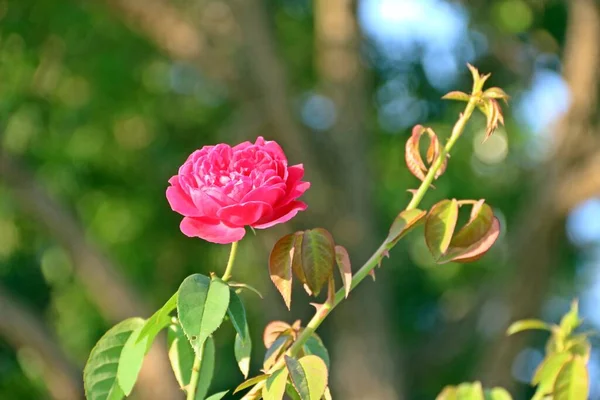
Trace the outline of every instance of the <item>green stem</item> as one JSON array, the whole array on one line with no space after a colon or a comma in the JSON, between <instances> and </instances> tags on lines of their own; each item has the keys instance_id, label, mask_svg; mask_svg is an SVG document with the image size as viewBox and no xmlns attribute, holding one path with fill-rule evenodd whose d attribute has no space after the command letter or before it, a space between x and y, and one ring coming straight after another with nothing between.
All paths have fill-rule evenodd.
<instances>
[{"instance_id":1,"label":"green stem","mask_svg":"<svg viewBox=\"0 0 600 400\"><path fill-rule=\"evenodd\" d=\"M221 279L225 281L229 280L231 278L234 261L237 253L237 250L239 242L233 242L231 248L228 262L224 273Z\"/></svg>"},{"instance_id":2,"label":"green stem","mask_svg":"<svg viewBox=\"0 0 600 400\"><path fill-rule=\"evenodd\" d=\"M197 387L199 379L202 360L203 356L204 346L199 349L199 354L195 357L194 362L192 367L192 371L189 384L187 390L186 400L195 400L196 392Z\"/></svg>"},{"instance_id":3,"label":"green stem","mask_svg":"<svg viewBox=\"0 0 600 400\"><path fill-rule=\"evenodd\" d=\"M191 373L190 382L187 389L187 393L186 400L194 400L195 398L197 386L199 378L200 371L204 348L204 345L199 351L199 353L194 360ZM231 248L227 265L224 273L221 279L225 282L231 278L234 263L237 252L238 244L240 242L233 242Z\"/></svg>"},{"instance_id":4,"label":"green stem","mask_svg":"<svg viewBox=\"0 0 600 400\"><path fill-rule=\"evenodd\" d=\"M442 166L443 162L464 130L466 124L476 107L476 98L471 98L466 106L465 111L461 114L452 131L450 138L438 157L433 163L423 181L405 210L409 210L417 208L434 180L436 174ZM345 296L344 288L336 292L333 302L327 302L319 307L313 317L288 351L289 356L295 356L305 343L317 329L333 309L344 300ZM393 243L384 242L376 251L354 275L352 279L351 291L370 274L370 272L380 263L382 259L394 245ZM261 381L255 385L251 391L243 399L252 399L262 388L266 381ZM270 370L274 371L284 366L284 361L282 357Z\"/></svg>"}]
</instances>

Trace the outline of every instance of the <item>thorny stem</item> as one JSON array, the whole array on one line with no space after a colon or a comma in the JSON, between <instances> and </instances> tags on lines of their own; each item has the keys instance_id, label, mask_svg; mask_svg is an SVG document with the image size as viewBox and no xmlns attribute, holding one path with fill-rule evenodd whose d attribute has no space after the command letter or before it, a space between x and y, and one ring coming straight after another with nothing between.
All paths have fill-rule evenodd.
<instances>
[{"instance_id":1,"label":"thorny stem","mask_svg":"<svg viewBox=\"0 0 600 400\"><path fill-rule=\"evenodd\" d=\"M204 346L202 346L199 351L198 355L195 357L193 365L189 384L187 390L186 400L193 400L195 399L200 370L202 361L203 353ZM228 261L225 271L221 279L225 282L231 278L234 263L237 252L238 242L233 242L232 244Z\"/></svg>"},{"instance_id":2,"label":"thorny stem","mask_svg":"<svg viewBox=\"0 0 600 400\"><path fill-rule=\"evenodd\" d=\"M476 106L477 98L471 97L464 111L460 116L453 129L450 137L437 159L433 163L423 181L407 206L405 210L409 210L417 208L428 190L443 162L461 135ZM343 288L336 292L333 302L328 301L323 304L318 306L315 314L287 352L289 356L295 356L304 344L311 336L335 307L344 300L345 296ZM396 243L383 242L380 246L358 271L353 275L351 286L351 291L370 274L370 272L380 263L382 259ZM251 391L246 394L243 399L253 399L257 397L266 381L261 381L254 386ZM274 371L284 366L284 361L282 357L270 370Z\"/></svg>"}]
</instances>

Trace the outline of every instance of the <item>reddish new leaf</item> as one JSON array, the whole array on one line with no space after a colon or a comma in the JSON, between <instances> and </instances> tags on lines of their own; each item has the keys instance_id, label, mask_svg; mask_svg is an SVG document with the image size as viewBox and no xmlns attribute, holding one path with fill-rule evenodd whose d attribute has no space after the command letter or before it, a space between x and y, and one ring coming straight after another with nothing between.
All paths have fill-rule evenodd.
<instances>
[{"instance_id":1,"label":"reddish new leaf","mask_svg":"<svg viewBox=\"0 0 600 400\"><path fill-rule=\"evenodd\" d=\"M495 217L494 217L490 228L483 238L470 246L458 256L453 257L451 261L464 263L476 261L484 255L493 245L499 236L500 232L500 227L499 220Z\"/></svg>"},{"instance_id":2,"label":"reddish new leaf","mask_svg":"<svg viewBox=\"0 0 600 400\"><path fill-rule=\"evenodd\" d=\"M282 334L288 332L293 328L289 324L283 321L271 321L265 328L263 335L263 343L267 349L272 346L273 342Z\"/></svg>"},{"instance_id":3,"label":"reddish new leaf","mask_svg":"<svg viewBox=\"0 0 600 400\"><path fill-rule=\"evenodd\" d=\"M456 225L458 217L458 204L455 198L451 200L443 200L434 205L431 209L425 221L425 237L426 243L434 259L437 261L445 254L449 247Z\"/></svg>"},{"instance_id":4,"label":"reddish new leaf","mask_svg":"<svg viewBox=\"0 0 600 400\"><path fill-rule=\"evenodd\" d=\"M424 131L423 126L417 125L413 128L411 136L408 140L406 144L405 153L405 160L408 168L411 173L416 177L422 181L425 177L425 173L427 169L422 160L420 153L419 144L420 138Z\"/></svg>"},{"instance_id":5,"label":"reddish new leaf","mask_svg":"<svg viewBox=\"0 0 600 400\"><path fill-rule=\"evenodd\" d=\"M485 236L492 226L492 222L494 217L492 208L489 205L485 204L483 198L473 205L471 212L470 218L466 225L459 229L453 237L450 244L450 247L466 248L479 241Z\"/></svg>"},{"instance_id":6,"label":"reddish new leaf","mask_svg":"<svg viewBox=\"0 0 600 400\"><path fill-rule=\"evenodd\" d=\"M386 242L391 243L395 243L416 226L423 221L423 217L426 215L426 211L424 211L417 209L410 210L405 210L401 212L396 218L392 224L390 228Z\"/></svg>"},{"instance_id":7,"label":"reddish new leaf","mask_svg":"<svg viewBox=\"0 0 600 400\"><path fill-rule=\"evenodd\" d=\"M301 249L304 233L305 232L295 232L294 252L294 256L292 262L292 268L293 272L300 281L304 286L306 291L306 278L302 266L302 254ZM311 295L310 291L308 294Z\"/></svg>"},{"instance_id":8,"label":"reddish new leaf","mask_svg":"<svg viewBox=\"0 0 600 400\"><path fill-rule=\"evenodd\" d=\"M314 229L305 231L302 240L301 248L302 268L306 280L306 284L312 293L316 296L320 293L321 289L327 282L332 275L335 262L335 244L331 234L326 230L319 227Z\"/></svg>"},{"instance_id":9,"label":"reddish new leaf","mask_svg":"<svg viewBox=\"0 0 600 400\"><path fill-rule=\"evenodd\" d=\"M272 250L269 257L269 271L271 279L278 290L281 294L289 311L291 304L292 282L292 263L294 251L295 234L288 234L277 241Z\"/></svg>"},{"instance_id":10,"label":"reddish new leaf","mask_svg":"<svg viewBox=\"0 0 600 400\"><path fill-rule=\"evenodd\" d=\"M337 245L335 248L336 256L336 260L340 273L345 291L345 297L347 298L351 289L352 279L352 275L350 259L347 250L342 246Z\"/></svg>"}]
</instances>

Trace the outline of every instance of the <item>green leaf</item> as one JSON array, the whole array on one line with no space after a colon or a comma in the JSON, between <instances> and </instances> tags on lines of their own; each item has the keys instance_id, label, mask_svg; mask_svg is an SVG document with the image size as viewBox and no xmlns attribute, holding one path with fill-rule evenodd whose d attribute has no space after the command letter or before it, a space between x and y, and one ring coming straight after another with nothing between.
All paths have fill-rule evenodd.
<instances>
[{"instance_id":1,"label":"green leaf","mask_svg":"<svg viewBox=\"0 0 600 400\"><path fill-rule=\"evenodd\" d=\"M523 331L530 330L544 330L551 331L552 329L551 325L543 321L535 319L528 319L524 320L517 321L511 324L507 330L507 335L509 336Z\"/></svg>"},{"instance_id":2,"label":"green leaf","mask_svg":"<svg viewBox=\"0 0 600 400\"><path fill-rule=\"evenodd\" d=\"M568 336L579 326L581 322L578 315L578 301L576 300L572 302L570 311L566 314L562 318L559 325L564 337Z\"/></svg>"},{"instance_id":3,"label":"green leaf","mask_svg":"<svg viewBox=\"0 0 600 400\"><path fill-rule=\"evenodd\" d=\"M396 243L411 230L422 222L423 222L423 218L426 214L426 211L421 210L417 209L412 209L410 210L405 210L399 213L399 214L394 221L391 226L386 240L387 243Z\"/></svg>"},{"instance_id":4,"label":"green leaf","mask_svg":"<svg viewBox=\"0 0 600 400\"><path fill-rule=\"evenodd\" d=\"M251 339L248 332L247 324L245 328L246 334L246 339L242 339L240 335L236 334L234 345L234 352L237 363L240 370L246 379L249 373L252 344Z\"/></svg>"},{"instance_id":5,"label":"green leaf","mask_svg":"<svg viewBox=\"0 0 600 400\"><path fill-rule=\"evenodd\" d=\"M123 347L133 332L144 324L144 320L140 318L131 318L120 322L103 335L92 350L89 357L84 370L83 375L84 384L86 399L91 400L118 400L123 398L124 394L117 381L117 375L118 365Z\"/></svg>"},{"instance_id":6,"label":"green leaf","mask_svg":"<svg viewBox=\"0 0 600 400\"><path fill-rule=\"evenodd\" d=\"M531 382L532 385L538 385L536 392L536 396L540 396L540 398L545 395L551 393L557 376L563 365L568 362L571 357L570 353L555 353L547 356L538 367L535 372Z\"/></svg>"},{"instance_id":7,"label":"green leaf","mask_svg":"<svg viewBox=\"0 0 600 400\"><path fill-rule=\"evenodd\" d=\"M247 321L246 312L243 303L237 294L231 289L229 304L227 312L232 323L238 335L240 335L242 339L246 339L248 334L247 329Z\"/></svg>"},{"instance_id":8,"label":"green leaf","mask_svg":"<svg viewBox=\"0 0 600 400\"><path fill-rule=\"evenodd\" d=\"M312 293L316 296L320 293L322 286L326 284L333 273L333 269L336 262L335 244L331 234L326 230L319 227L314 229L305 231L302 239L301 250L302 268L306 280L306 284Z\"/></svg>"},{"instance_id":9,"label":"green leaf","mask_svg":"<svg viewBox=\"0 0 600 400\"><path fill-rule=\"evenodd\" d=\"M119 385L126 396L130 395L136 382L143 363L144 357L151 346L154 336L147 335L140 342L138 339L145 324L144 324L131 333L122 350L117 371L117 377Z\"/></svg>"},{"instance_id":10,"label":"green leaf","mask_svg":"<svg viewBox=\"0 0 600 400\"><path fill-rule=\"evenodd\" d=\"M503 388L498 387L494 388L485 390L484 395L485 400L512 400L512 397L509 392L505 389Z\"/></svg>"},{"instance_id":11,"label":"green leaf","mask_svg":"<svg viewBox=\"0 0 600 400\"><path fill-rule=\"evenodd\" d=\"M321 358L325 363L328 370L330 366L330 358L328 352L321 339L314 333L304 344L302 348L305 355L315 355Z\"/></svg>"},{"instance_id":12,"label":"green leaf","mask_svg":"<svg viewBox=\"0 0 600 400\"><path fill-rule=\"evenodd\" d=\"M195 274L186 278L182 283L179 289L179 294L177 302L178 314L181 326L196 353L198 353L205 340L221 325L226 314L228 308L230 297L230 288L223 281L218 278L209 279L208 277L199 274Z\"/></svg>"},{"instance_id":13,"label":"green leaf","mask_svg":"<svg viewBox=\"0 0 600 400\"><path fill-rule=\"evenodd\" d=\"M585 362L581 356L574 356L571 360L564 364L557 376L554 384L553 397L554 400L584 400L588 398L589 386L589 377Z\"/></svg>"},{"instance_id":14,"label":"green leaf","mask_svg":"<svg viewBox=\"0 0 600 400\"><path fill-rule=\"evenodd\" d=\"M195 400L204 400L208 392L214 374L215 364L215 345L212 336L209 336L205 341L203 350L201 356L202 357L198 381L196 391Z\"/></svg>"},{"instance_id":15,"label":"green leaf","mask_svg":"<svg viewBox=\"0 0 600 400\"><path fill-rule=\"evenodd\" d=\"M205 399L208 400L220 400L230 391L223 391L212 395Z\"/></svg>"},{"instance_id":16,"label":"green leaf","mask_svg":"<svg viewBox=\"0 0 600 400\"><path fill-rule=\"evenodd\" d=\"M264 400L282 400L283 396L285 392L288 375L287 369L283 368L275 372L267 379L266 383L263 387L262 391L262 395Z\"/></svg>"},{"instance_id":17,"label":"green leaf","mask_svg":"<svg viewBox=\"0 0 600 400\"><path fill-rule=\"evenodd\" d=\"M286 386L286 393L291 400L302 400L294 387L291 383L288 383Z\"/></svg>"},{"instance_id":18,"label":"green leaf","mask_svg":"<svg viewBox=\"0 0 600 400\"><path fill-rule=\"evenodd\" d=\"M245 381L241 384L234 390L234 394L240 391L248 388L252 386L267 379L270 376L267 374L264 374L253 377Z\"/></svg>"},{"instance_id":19,"label":"green leaf","mask_svg":"<svg viewBox=\"0 0 600 400\"><path fill-rule=\"evenodd\" d=\"M319 357L312 355L308 355L297 360L285 355L285 362L292 382L299 395L302 400L320 400L324 393L327 386L328 376L327 368L323 360Z\"/></svg>"},{"instance_id":20,"label":"green leaf","mask_svg":"<svg viewBox=\"0 0 600 400\"><path fill-rule=\"evenodd\" d=\"M250 285L243 283L228 281L228 285L231 287L235 288L244 289L252 292L259 296L262 300L263 296L257 289Z\"/></svg>"},{"instance_id":21,"label":"green leaf","mask_svg":"<svg viewBox=\"0 0 600 400\"><path fill-rule=\"evenodd\" d=\"M294 250L295 234L288 234L279 239L275 244L269 256L269 269L270 277L273 283L282 296L289 311L291 307L292 279L292 262L294 254Z\"/></svg>"},{"instance_id":22,"label":"green leaf","mask_svg":"<svg viewBox=\"0 0 600 400\"><path fill-rule=\"evenodd\" d=\"M352 273L350 259L347 250L343 246L335 245L336 260L342 280L345 291L345 297L347 298L351 289L352 279Z\"/></svg>"},{"instance_id":23,"label":"green leaf","mask_svg":"<svg viewBox=\"0 0 600 400\"><path fill-rule=\"evenodd\" d=\"M168 301L145 322L137 339L137 342L140 342L148 336L151 336L150 342L152 342L156 336L161 330L169 325L171 321L169 314L177 307L178 292L175 292Z\"/></svg>"},{"instance_id":24,"label":"green leaf","mask_svg":"<svg viewBox=\"0 0 600 400\"><path fill-rule=\"evenodd\" d=\"M457 221L458 217L458 204L455 198L451 200L443 200L434 205L427 216L425 223L425 239L428 247L433 257L437 262L448 250Z\"/></svg>"},{"instance_id":25,"label":"green leaf","mask_svg":"<svg viewBox=\"0 0 600 400\"><path fill-rule=\"evenodd\" d=\"M174 324L169 327L167 331L168 351L169 359L177 381L180 387L183 389L190 383L191 373L195 357L195 353L180 326Z\"/></svg>"}]
</instances>

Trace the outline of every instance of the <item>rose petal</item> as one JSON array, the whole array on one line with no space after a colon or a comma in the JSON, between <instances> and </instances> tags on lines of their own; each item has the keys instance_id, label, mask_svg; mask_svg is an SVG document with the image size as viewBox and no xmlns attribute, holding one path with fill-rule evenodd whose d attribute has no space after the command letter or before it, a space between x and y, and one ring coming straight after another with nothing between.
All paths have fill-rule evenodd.
<instances>
[{"instance_id":1,"label":"rose petal","mask_svg":"<svg viewBox=\"0 0 600 400\"><path fill-rule=\"evenodd\" d=\"M166 196L172 210L184 216L195 217L202 215L198 209L195 206L187 194L184 193L179 185L168 187L166 191Z\"/></svg>"},{"instance_id":2,"label":"rose petal","mask_svg":"<svg viewBox=\"0 0 600 400\"><path fill-rule=\"evenodd\" d=\"M295 216L299 211L303 211L307 208L306 204L300 201L294 201L283 207L275 210L273 214L269 216L258 221L258 223L251 225L253 228L260 229L264 229L268 228L277 224L286 222Z\"/></svg>"},{"instance_id":3,"label":"rose petal","mask_svg":"<svg viewBox=\"0 0 600 400\"><path fill-rule=\"evenodd\" d=\"M215 221L215 223L209 219L185 217L180 224L181 231L188 237L200 237L200 238L213 243L226 244L241 240L245 234L245 229L240 227L230 227L219 221Z\"/></svg>"},{"instance_id":4,"label":"rose petal","mask_svg":"<svg viewBox=\"0 0 600 400\"><path fill-rule=\"evenodd\" d=\"M198 214L207 217L216 218L218 210L223 207L223 204L220 204L217 200L200 189L192 189L190 193L193 203L201 214Z\"/></svg>"},{"instance_id":5,"label":"rose petal","mask_svg":"<svg viewBox=\"0 0 600 400\"><path fill-rule=\"evenodd\" d=\"M280 183L279 186L269 186L259 187L251 191L245 195L241 202L242 203L253 201L260 201L272 205L276 204L279 200L285 196L285 189L280 187L284 185Z\"/></svg>"},{"instance_id":6,"label":"rose petal","mask_svg":"<svg viewBox=\"0 0 600 400\"><path fill-rule=\"evenodd\" d=\"M254 223L264 216L272 213L272 207L266 203L258 201L246 202L248 203L237 204L223 208L218 211L217 216L224 221L234 226L241 226L250 225Z\"/></svg>"},{"instance_id":7,"label":"rose petal","mask_svg":"<svg viewBox=\"0 0 600 400\"><path fill-rule=\"evenodd\" d=\"M288 173L288 177L287 178L286 183L288 186L288 188L294 187L294 186L297 182L301 180L304 175L304 169L303 164L296 164L298 165L294 165L287 168Z\"/></svg>"}]
</instances>

